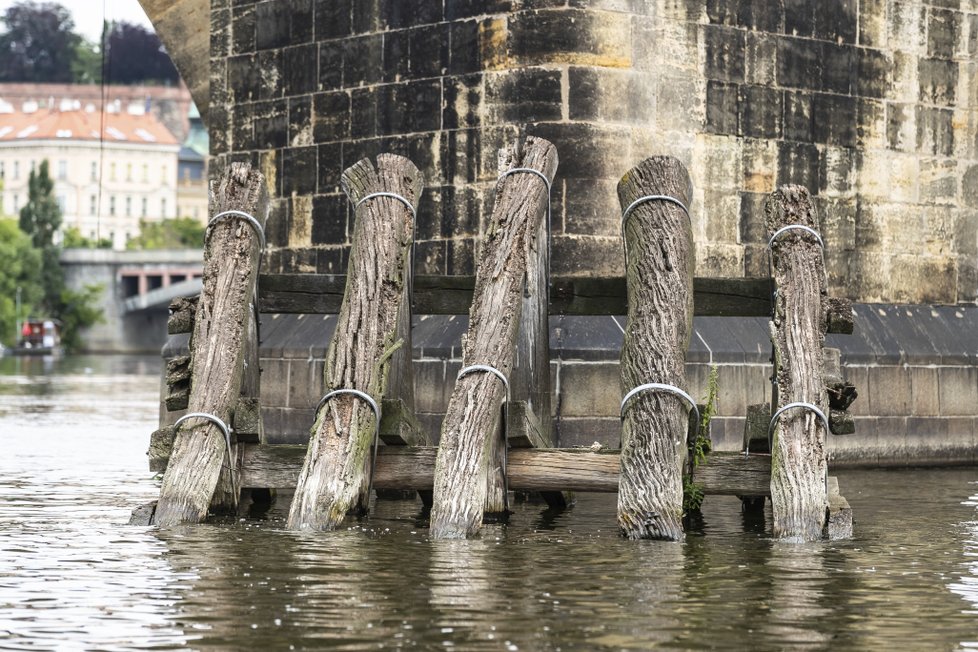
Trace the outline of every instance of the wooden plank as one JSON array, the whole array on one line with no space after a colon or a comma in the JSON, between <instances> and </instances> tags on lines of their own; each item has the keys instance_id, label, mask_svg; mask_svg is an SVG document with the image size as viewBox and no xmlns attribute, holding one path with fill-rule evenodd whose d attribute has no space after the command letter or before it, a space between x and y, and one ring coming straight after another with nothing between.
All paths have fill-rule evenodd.
<instances>
[{"instance_id":1,"label":"wooden plank","mask_svg":"<svg viewBox=\"0 0 978 652\"><path fill-rule=\"evenodd\" d=\"M510 449L507 468L510 489L520 491L574 491L612 493L617 492L619 481L619 451L614 449L595 453L587 449L527 449ZM770 495L770 455L751 455L745 458L741 453L712 452L696 470L695 481L702 485L707 495ZM266 445L244 444L242 448L242 484L247 488L294 489L306 448L300 445ZM428 490L432 488L437 447L382 447L379 451L373 486L378 489L401 489Z\"/></svg>"},{"instance_id":2,"label":"wooden plank","mask_svg":"<svg viewBox=\"0 0 978 652\"><path fill-rule=\"evenodd\" d=\"M324 365L325 390L356 390L377 400L387 395L391 369L391 356L405 344L396 340L406 323L399 318L407 289L410 244L414 236L414 214L423 186L423 176L409 159L394 154L379 154L375 162L364 158L342 172L341 183L356 212L348 272L348 282ZM369 503L369 479L376 421L369 402L355 396L341 394L320 406L288 518L289 529L334 529L352 508L365 513ZM402 382L407 371L402 367L396 381ZM404 198L396 202L391 194Z\"/></svg>"},{"instance_id":3,"label":"wooden plank","mask_svg":"<svg viewBox=\"0 0 978 652\"><path fill-rule=\"evenodd\" d=\"M533 135L500 150L495 201L480 255L467 332L463 337L462 366L483 365L493 369L504 377L513 378L527 281L531 295L538 293L540 275L537 237L548 203L547 188L557 169L557 152L550 142ZM500 406L508 398L506 388L498 377L483 371L458 378L448 404L442 425L430 522L430 534L434 539L463 538L476 534L482 526L484 513L504 514L507 510L503 473L505 450L500 431ZM526 173L506 175L507 171L516 168L536 170L548 181L544 185L536 175ZM538 333L544 353L548 350L549 333ZM549 375L549 364L539 372Z\"/></svg>"},{"instance_id":4,"label":"wooden plank","mask_svg":"<svg viewBox=\"0 0 978 652\"><path fill-rule=\"evenodd\" d=\"M308 274L264 274L260 280L260 311L266 313L297 313L326 314L339 312L346 275ZM770 316L773 285L768 278L716 278L694 277L694 314L698 316ZM552 277L549 313L553 315L622 315L626 313L624 277ZM413 313L418 314L469 314L475 276L418 276L414 280Z\"/></svg>"},{"instance_id":5,"label":"wooden plank","mask_svg":"<svg viewBox=\"0 0 978 652\"><path fill-rule=\"evenodd\" d=\"M549 448L553 446L551 438L545 436L544 430L535 413L528 405L526 401L510 401L507 405L507 437L510 448Z\"/></svg>"},{"instance_id":6,"label":"wooden plank","mask_svg":"<svg viewBox=\"0 0 978 652\"><path fill-rule=\"evenodd\" d=\"M255 290L261 246L259 236L247 223L237 220L228 220L213 224L208 230L204 250L203 290L193 322L190 394L188 408L190 412L210 414L227 424L240 395ZM172 456L163 479L153 524L164 526L199 522L216 509L236 514L238 497L237 474L230 474L234 459L229 460L226 439L215 423L198 419L189 423L176 434ZM263 176L247 164L233 163L215 189L212 204L215 213L235 209L252 215L262 229L268 214L269 199Z\"/></svg>"},{"instance_id":7,"label":"wooden plank","mask_svg":"<svg viewBox=\"0 0 978 652\"><path fill-rule=\"evenodd\" d=\"M810 403L824 411L829 407L823 379L825 310L822 298L825 294L826 276L819 241L809 233L794 227L818 228L815 205L808 190L800 185L783 185L769 196L765 209L766 224L769 236L780 235L772 244L772 266L778 290L771 328L777 386L776 398L771 405L775 410L796 402ZM781 415L773 430L772 510L774 536L781 539L812 541L822 538L826 515L826 497L825 479L827 467L825 448L826 428L811 411L795 409ZM780 231L788 226L795 230Z\"/></svg>"},{"instance_id":8,"label":"wooden plank","mask_svg":"<svg viewBox=\"0 0 978 652\"><path fill-rule=\"evenodd\" d=\"M685 208L692 200L692 186L686 167L673 156L650 156L623 175L617 187L623 222L628 302L619 369L621 387L625 392L651 382L682 389L687 386L685 361L692 330L693 311L692 278L695 257L690 219ZM635 396L623 410L622 429L621 480L617 513L619 529L627 539L683 540L684 465L687 453L688 407L674 395L648 392ZM648 196L670 197L675 201L641 201Z\"/></svg>"}]
</instances>

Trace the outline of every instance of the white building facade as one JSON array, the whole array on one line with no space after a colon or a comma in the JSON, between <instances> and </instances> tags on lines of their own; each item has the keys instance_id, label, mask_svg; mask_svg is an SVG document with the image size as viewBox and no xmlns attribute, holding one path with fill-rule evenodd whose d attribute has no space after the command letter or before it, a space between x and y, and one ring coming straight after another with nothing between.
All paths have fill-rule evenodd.
<instances>
[{"instance_id":1,"label":"white building facade","mask_svg":"<svg viewBox=\"0 0 978 652\"><path fill-rule=\"evenodd\" d=\"M15 217L28 199L29 174L46 158L54 185L54 195L63 213L62 231L70 227L78 228L82 236L95 240L110 239L113 249L125 249L127 241L139 234L140 220L154 221L177 217L177 171L179 143L163 124L138 104L123 107L118 103L110 104L105 112L98 112L90 105L82 109L78 101L62 100L57 107L40 108L32 101L16 107L0 100L0 169L2 212Z\"/></svg>"}]
</instances>

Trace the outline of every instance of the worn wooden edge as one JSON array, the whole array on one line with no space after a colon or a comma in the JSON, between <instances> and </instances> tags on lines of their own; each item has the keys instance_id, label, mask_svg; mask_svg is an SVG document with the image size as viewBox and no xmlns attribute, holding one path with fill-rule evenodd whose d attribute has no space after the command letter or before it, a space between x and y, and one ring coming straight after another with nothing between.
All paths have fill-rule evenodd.
<instances>
[{"instance_id":1,"label":"worn wooden edge","mask_svg":"<svg viewBox=\"0 0 978 652\"><path fill-rule=\"evenodd\" d=\"M313 274L262 274L259 283L260 290L259 309L266 313L299 313L322 314L338 312L345 285L345 275ZM771 312L772 281L766 278L704 278L694 278L694 313L703 316L769 316ZM621 315L627 313L624 277L581 278L577 277L553 277L550 298L550 315ZM414 314L468 314L472 299L474 276L418 276L414 280Z\"/></svg>"},{"instance_id":2,"label":"worn wooden edge","mask_svg":"<svg viewBox=\"0 0 978 652\"><path fill-rule=\"evenodd\" d=\"M513 449L509 451L507 471L510 489L518 491L579 491L612 493L617 492L619 479L619 450L593 452L588 449L552 449ZM770 495L770 455L753 455L746 457L739 453L713 452L696 470L695 480L708 495ZM294 489L307 447L299 445L266 445L244 444L242 448L242 486L246 488ZM405 489L432 490L437 447L382 447L379 451L373 486L379 489Z\"/></svg>"},{"instance_id":3,"label":"worn wooden edge","mask_svg":"<svg viewBox=\"0 0 978 652\"><path fill-rule=\"evenodd\" d=\"M552 447L552 442L545 436L538 418L526 401L508 401L506 405L507 423L507 440L511 448L547 448Z\"/></svg>"},{"instance_id":4,"label":"worn wooden edge","mask_svg":"<svg viewBox=\"0 0 978 652\"><path fill-rule=\"evenodd\" d=\"M379 437L386 446L427 446L433 443L431 436L418 420L413 411L402 399L383 399L381 406L382 412Z\"/></svg>"}]
</instances>

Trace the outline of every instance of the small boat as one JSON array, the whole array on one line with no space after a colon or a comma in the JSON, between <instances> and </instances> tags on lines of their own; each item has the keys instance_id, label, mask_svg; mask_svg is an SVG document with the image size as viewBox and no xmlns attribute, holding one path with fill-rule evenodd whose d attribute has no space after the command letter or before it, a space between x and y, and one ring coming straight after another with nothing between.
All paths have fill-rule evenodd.
<instances>
[{"instance_id":1,"label":"small boat","mask_svg":"<svg viewBox=\"0 0 978 652\"><path fill-rule=\"evenodd\" d=\"M61 324L57 319L27 319L22 323L20 338L16 346L8 351L13 355L29 355L33 356L58 355L62 353L60 338Z\"/></svg>"}]
</instances>

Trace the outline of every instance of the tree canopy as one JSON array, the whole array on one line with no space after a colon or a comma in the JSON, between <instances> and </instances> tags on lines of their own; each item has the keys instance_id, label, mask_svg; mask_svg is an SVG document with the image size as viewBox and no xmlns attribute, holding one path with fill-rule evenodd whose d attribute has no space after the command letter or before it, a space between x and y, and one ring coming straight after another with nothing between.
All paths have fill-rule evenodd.
<instances>
[{"instance_id":1,"label":"tree canopy","mask_svg":"<svg viewBox=\"0 0 978 652\"><path fill-rule=\"evenodd\" d=\"M4 62L0 69L0 81L73 82L72 64L80 38L74 31L74 22L68 10L59 4L48 2L39 3L27 0L8 7L1 18L7 30L0 37L0 59Z\"/></svg>"},{"instance_id":2,"label":"tree canopy","mask_svg":"<svg viewBox=\"0 0 978 652\"><path fill-rule=\"evenodd\" d=\"M133 250L203 248L205 226L195 219L188 217L175 218L152 222L145 220L140 220L140 232L138 236L130 239L127 243L127 249Z\"/></svg>"},{"instance_id":3,"label":"tree canopy","mask_svg":"<svg viewBox=\"0 0 978 652\"><path fill-rule=\"evenodd\" d=\"M179 75L155 32L139 25L123 21L104 24L102 44L91 43L77 33L71 14L65 7L55 2L37 2L33 0L21 0L6 9L0 16L0 21L5 29L0 35L0 82L97 83L130 84L157 83L167 85L179 83Z\"/></svg>"}]
</instances>

